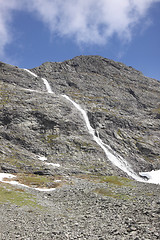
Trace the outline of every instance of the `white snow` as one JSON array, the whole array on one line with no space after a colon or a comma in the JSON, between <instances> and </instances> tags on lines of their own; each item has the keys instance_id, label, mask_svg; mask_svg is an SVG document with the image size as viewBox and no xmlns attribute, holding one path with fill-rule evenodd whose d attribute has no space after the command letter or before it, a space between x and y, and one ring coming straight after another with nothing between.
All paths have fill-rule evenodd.
<instances>
[{"instance_id":1,"label":"white snow","mask_svg":"<svg viewBox=\"0 0 160 240\"><path fill-rule=\"evenodd\" d=\"M36 188L30 187L26 185L22 184L17 181L7 181L7 179L11 179L16 177L15 175L6 173L0 173L0 182L7 183L12 185L16 185L27 188L36 190L41 191L52 191L56 189L54 188ZM7 178L6 179L6 180L3 179Z\"/></svg>"},{"instance_id":2,"label":"white snow","mask_svg":"<svg viewBox=\"0 0 160 240\"><path fill-rule=\"evenodd\" d=\"M35 189L35 190L43 192L44 190L45 192L48 191L46 192L53 191L57 188L33 188L31 189Z\"/></svg>"},{"instance_id":3,"label":"white snow","mask_svg":"<svg viewBox=\"0 0 160 240\"><path fill-rule=\"evenodd\" d=\"M6 182L2 180L5 178L10 179L11 179L15 177L15 175L6 173L0 173L0 181L2 182Z\"/></svg>"},{"instance_id":4,"label":"white snow","mask_svg":"<svg viewBox=\"0 0 160 240\"><path fill-rule=\"evenodd\" d=\"M12 185L17 185L29 187L23 184L18 183L20 182L14 181L6 181L8 180L6 179L11 179L17 177L15 175L6 173L0 173L0 181L6 183L8 183ZM4 180L5 178L6 180Z\"/></svg>"},{"instance_id":5,"label":"white snow","mask_svg":"<svg viewBox=\"0 0 160 240\"><path fill-rule=\"evenodd\" d=\"M51 163L45 162L45 165L51 166L57 168L55 167L60 167L60 164L56 163ZM38 156L38 159L42 161L46 161L48 159L44 156Z\"/></svg>"},{"instance_id":6,"label":"white snow","mask_svg":"<svg viewBox=\"0 0 160 240\"><path fill-rule=\"evenodd\" d=\"M35 77L38 77L36 74L27 69L23 69Z\"/></svg>"},{"instance_id":7,"label":"white snow","mask_svg":"<svg viewBox=\"0 0 160 240\"><path fill-rule=\"evenodd\" d=\"M25 88L21 88L25 91L38 93L43 94L45 93L42 91L30 89Z\"/></svg>"},{"instance_id":8,"label":"white snow","mask_svg":"<svg viewBox=\"0 0 160 240\"><path fill-rule=\"evenodd\" d=\"M148 178L148 182L147 180L148 183L160 184L160 170L154 170L156 171L152 170L151 172L140 172L139 174L142 176L144 176Z\"/></svg>"},{"instance_id":9,"label":"white snow","mask_svg":"<svg viewBox=\"0 0 160 240\"><path fill-rule=\"evenodd\" d=\"M38 156L38 159L42 161L46 161L48 159L44 156Z\"/></svg>"},{"instance_id":10,"label":"white snow","mask_svg":"<svg viewBox=\"0 0 160 240\"><path fill-rule=\"evenodd\" d=\"M50 163L45 162L47 163L44 164L49 165L55 167L60 167L60 164Z\"/></svg>"},{"instance_id":11,"label":"white snow","mask_svg":"<svg viewBox=\"0 0 160 240\"><path fill-rule=\"evenodd\" d=\"M61 182L61 180L54 180L54 182Z\"/></svg>"},{"instance_id":12,"label":"white snow","mask_svg":"<svg viewBox=\"0 0 160 240\"><path fill-rule=\"evenodd\" d=\"M149 178L149 180L148 181L139 176L135 173L130 165L122 157L117 154L106 144L100 139L99 134L100 133L95 134L95 130L91 127L87 114L81 107L80 105L76 103L67 96L65 95L61 95L69 101L76 107L78 111L80 111L83 117L86 124L87 128L89 132L92 136L94 141L102 148L105 153L107 157L112 163L130 176L134 179L138 181L152 183L160 184L160 170L150 172L142 173L144 172L138 173L142 176L145 176ZM45 78L42 78L48 92L49 93L53 93L51 88L48 82ZM59 167L61 165L57 164L49 163L44 163L55 167ZM23 70L25 70L34 76L37 77L37 75L26 69ZM46 160L45 157L39 157L39 160L45 161Z\"/></svg>"}]
</instances>

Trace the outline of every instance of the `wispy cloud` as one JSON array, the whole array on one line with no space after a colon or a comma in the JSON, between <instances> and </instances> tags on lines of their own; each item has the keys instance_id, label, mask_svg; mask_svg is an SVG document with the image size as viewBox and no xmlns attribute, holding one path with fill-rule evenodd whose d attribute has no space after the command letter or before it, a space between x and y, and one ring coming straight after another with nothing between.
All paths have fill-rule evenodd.
<instances>
[{"instance_id":1,"label":"wispy cloud","mask_svg":"<svg viewBox=\"0 0 160 240\"><path fill-rule=\"evenodd\" d=\"M56 1L46 0L47 1L39 0L32 0L32 4L28 5L29 9L34 12L35 12L38 17L48 26L52 33L58 34L61 36L74 37L76 41L80 43L99 44L105 44L108 40L111 37L116 33L121 39L130 40L132 36L132 31L135 25L139 23L141 19L145 17L148 11L152 4L156 2L160 2L160 0L111 0L113 1L107 0L77 0L75 4L75 0L66 0L68 1L60 0ZM144 24L144 18L143 21Z\"/></svg>"},{"instance_id":2,"label":"wispy cloud","mask_svg":"<svg viewBox=\"0 0 160 240\"><path fill-rule=\"evenodd\" d=\"M12 42L12 32L10 28L10 25L14 20L12 16L13 11L18 10L28 11L33 14L48 27L52 34L58 35L62 37L66 37L74 39L77 43L98 44L106 44L112 36L117 35L120 40L127 41L131 41L134 28L141 20L144 26L145 22L145 18L149 10L153 3L160 2L160 0L95 0L44 0L12 0L8 1L0 0L0 56L4 55L6 45Z\"/></svg>"},{"instance_id":3,"label":"wispy cloud","mask_svg":"<svg viewBox=\"0 0 160 240\"><path fill-rule=\"evenodd\" d=\"M8 1L0 0L0 57L4 60L8 60L8 58L10 57L6 56L5 51L6 46L12 42L14 36L12 35L11 24L13 20L12 15L13 11L15 10L19 10L20 8L20 3L19 5L20 0L12 0Z\"/></svg>"}]
</instances>

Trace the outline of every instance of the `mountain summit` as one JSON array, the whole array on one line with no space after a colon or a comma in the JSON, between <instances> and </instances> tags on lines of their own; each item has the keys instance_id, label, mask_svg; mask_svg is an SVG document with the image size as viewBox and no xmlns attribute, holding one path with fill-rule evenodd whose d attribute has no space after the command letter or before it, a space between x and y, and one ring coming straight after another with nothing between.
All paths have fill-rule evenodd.
<instances>
[{"instance_id":1,"label":"mountain summit","mask_svg":"<svg viewBox=\"0 0 160 240\"><path fill-rule=\"evenodd\" d=\"M157 211L158 201L157 197L160 190L159 185L148 184L138 173L160 169L160 82L144 76L141 72L125 65L99 56L80 56L61 63L46 62L40 66L30 70L21 69L1 62L0 69L0 173L14 174L17 180L19 188L37 194L40 202L44 202L52 212L53 216L57 216L56 223L60 232L53 237L48 226L41 235L41 239L60 239L64 238L69 239L143 239L139 236L150 239L157 239L158 233L157 215L152 216L153 211ZM60 213L54 212L52 201L61 198L62 212L68 211L65 199L66 193L69 208L77 209L79 215L83 208L82 221L76 220L76 211L71 213L73 222L77 226L84 226L86 211L92 212L91 204L96 200L95 211L101 209L105 213L106 209L102 207L111 204L110 213L115 211L117 201L121 210L119 219L122 224L122 230L117 233L116 222L116 212L113 218L113 228L108 226L109 220L100 218L92 231L89 232L91 220L84 230L74 231L60 230L63 225L58 217ZM146 202L155 203L153 209L148 210L155 222L151 224L149 214L145 222L145 226L154 228L153 232L144 232L142 226L137 228L136 221L143 221L139 215L134 216L135 229L132 229L129 221L130 215L134 215L135 207L132 200L132 193L139 204L139 211L144 210L145 206L139 199L143 197ZM27 239L34 228L33 236L39 236L36 229L38 222L32 227L28 224L30 231L22 233L20 239ZM45 189L50 189L55 186L55 191L47 194L48 200L44 201ZM127 200L124 207L130 206L125 214L122 203ZM65 221L64 226L71 230L71 225ZM103 223L107 230L96 228ZM5 181L3 181L0 191L4 192ZM40 222L47 216L40 213ZM7 233L3 228L4 234L2 239L7 239ZM44 190L44 194L38 193L38 189ZM151 197L154 190L156 190L155 197ZM10 232L10 239L16 238ZM83 201L79 208L78 200ZM24 211L24 206L17 211ZM10 215L15 215L13 208ZM91 214L92 220L97 215ZM132 179L140 179L139 183ZM2 209L6 211L4 202ZM47 238L46 231L48 231L49 238ZM51 223L50 216L47 221ZM143 188L144 194L140 194ZM147 192L151 193L149 198ZM89 208L85 211L87 204ZM6 216L5 221L9 221ZM16 221L20 221L15 217Z\"/></svg>"}]
</instances>

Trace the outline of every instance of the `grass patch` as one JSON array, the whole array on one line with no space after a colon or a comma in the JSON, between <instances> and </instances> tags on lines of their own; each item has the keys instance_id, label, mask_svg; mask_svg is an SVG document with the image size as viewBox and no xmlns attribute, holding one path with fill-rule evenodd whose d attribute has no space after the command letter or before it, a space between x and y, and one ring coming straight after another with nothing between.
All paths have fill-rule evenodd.
<instances>
[{"instance_id":1,"label":"grass patch","mask_svg":"<svg viewBox=\"0 0 160 240\"><path fill-rule=\"evenodd\" d=\"M104 176L100 175L86 174L82 174L84 175L80 175L77 177L84 179L85 179L96 182L97 183L106 183L113 184L117 186L131 186L130 183L131 182L133 181L129 179L124 177L114 176Z\"/></svg>"},{"instance_id":2,"label":"grass patch","mask_svg":"<svg viewBox=\"0 0 160 240\"><path fill-rule=\"evenodd\" d=\"M81 150L87 150L85 151L89 150L87 151L94 149L93 144L87 143L89 142L85 142L79 141L80 142L76 141L73 141L73 143L77 150L78 148L79 152Z\"/></svg>"},{"instance_id":3,"label":"grass patch","mask_svg":"<svg viewBox=\"0 0 160 240\"><path fill-rule=\"evenodd\" d=\"M126 185L130 185L129 184L132 180L129 179L124 177L114 176L102 176L100 180L100 182L105 182L120 186Z\"/></svg>"},{"instance_id":4,"label":"grass patch","mask_svg":"<svg viewBox=\"0 0 160 240\"><path fill-rule=\"evenodd\" d=\"M40 170L42 168L41 163L37 163L37 161L33 161L32 159L25 158L27 157L20 156L20 154L16 156L16 154L14 154L14 150L11 149L11 150L13 153L13 155L11 156L4 156L0 154L0 163L5 163L3 162L7 163L7 164L17 168L18 170L19 168L19 172L24 172L25 170L25 166L30 167L33 169L37 169L38 166Z\"/></svg>"},{"instance_id":5,"label":"grass patch","mask_svg":"<svg viewBox=\"0 0 160 240\"><path fill-rule=\"evenodd\" d=\"M160 107L156 108L152 110L153 113L157 113L160 114Z\"/></svg>"},{"instance_id":6,"label":"grass patch","mask_svg":"<svg viewBox=\"0 0 160 240\"><path fill-rule=\"evenodd\" d=\"M118 128L117 133L120 137L123 137L122 133L120 129L119 130Z\"/></svg>"},{"instance_id":7,"label":"grass patch","mask_svg":"<svg viewBox=\"0 0 160 240\"><path fill-rule=\"evenodd\" d=\"M100 195L101 195L114 198L119 199L127 200L131 198L128 196L128 195L116 193L111 190L110 190L103 188L96 188L94 192Z\"/></svg>"},{"instance_id":8,"label":"grass patch","mask_svg":"<svg viewBox=\"0 0 160 240\"><path fill-rule=\"evenodd\" d=\"M56 188L61 186L62 184L62 182L53 182L56 180L61 180L61 177L59 176L41 176L34 174L18 174L16 178L14 179L16 180L20 183L24 184L31 187L38 188Z\"/></svg>"},{"instance_id":9,"label":"grass patch","mask_svg":"<svg viewBox=\"0 0 160 240\"><path fill-rule=\"evenodd\" d=\"M47 142L51 144L52 142L53 144L53 141L59 136L56 134L52 135L47 135L46 140Z\"/></svg>"},{"instance_id":10,"label":"grass patch","mask_svg":"<svg viewBox=\"0 0 160 240\"><path fill-rule=\"evenodd\" d=\"M11 92L7 89L7 85L3 84L4 85L0 85L0 107L4 107L6 104L10 102L10 99L9 99Z\"/></svg>"},{"instance_id":11,"label":"grass patch","mask_svg":"<svg viewBox=\"0 0 160 240\"><path fill-rule=\"evenodd\" d=\"M22 206L27 206L31 207L44 208L41 205L37 204L36 199L31 194L24 192L22 191L24 190L15 190L7 188L0 186L0 204L7 203L7 202L15 205Z\"/></svg>"},{"instance_id":12,"label":"grass patch","mask_svg":"<svg viewBox=\"0 0 160 240\"><path fill-rule=\"evenodd\" d=\"M100 109L104 112L108 112L107 113L111 111L105 108L102 108Z\"/></svg>"},{"instance_id":13,"label":"grass patch","mask_svg":"<svg viewBox=\"0 0 160 240\"><path fill-rule=\"evenodd\" d=\"M22 164L21 164L20 160L14 157L10 157L6 156L8 157L2 157L3 161L0 161L3 163L4 162L13 166L18 167L16 168L21 168Z\"/></svg>"},{"instance_id":14,"label":"grass patch","mask_svg":"<svg viewBox=\"0 0 160 240\"><path fill-rule=\"evenodd\" d=\"M87 165L89 164L86 165L82 164L81 166L80 164L80 169L86 171L94 170L94 169L99 167L99 165Z\"/></svg>"}]
</instances>

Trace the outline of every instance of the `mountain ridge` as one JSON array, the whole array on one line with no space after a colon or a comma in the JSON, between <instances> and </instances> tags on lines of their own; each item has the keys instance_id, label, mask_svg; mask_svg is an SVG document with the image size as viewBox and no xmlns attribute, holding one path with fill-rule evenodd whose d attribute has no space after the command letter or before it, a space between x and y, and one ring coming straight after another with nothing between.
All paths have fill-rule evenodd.
<instances>
[{"instance_id":1,"label":"mountain ridge","mask_svg":"<svg viewBox=\"0 0 160 240\"><path fill-rule=\"evenodd\" d=\"M27 183L32 188L18 187L32 196L32 200L36 197L36 201L46 208L44 212L37 208L33 210L31 206L19 206L17 200L10 205L5 201L0 204L3 218L2 231L2 239L26 238L43 239L146 239L159 239L159 196L160 190L159 185L138 182L129 179L128 175L112 164L103 151L97 144L89 133L85 123L83 117L73 104L62 97L62 93L68 96L85 110L87 114L92 127L104 142L112 148L114 152L124 158L132 167L137 174L142 171L149 171L160 168L160 160L159 155L160 139L159 132L160 82L146 77L140 72L123 64L97 56L82 56L60 63L45 63L31 70L37 77L24 70L0 62L0 173L11 173L15 175L20 183ZM61 181L53 192L38 192L35 188L35 178L41 188L52 188L55 180ZM14 192L13 197L16 196L18 190L14 186L10 189L8 185L0 182L0 190L3 197L4 190ZM47 93L42 77L47 79L54 93ZM23 217L27 228L22 227ZM10 217L14 219L14 223L9 221ZM46 183L40 183L44 178ZM6 223L9 230L4 227Z\"/></svg>"},{"instance_id":2,"label":"mountain ridge","mask_svg":"<svg viewBox=\"0 0 160 240\"><path fill-rule=\"evenodd\" d=\"M92 123L92 119L96 118L95 115L107 115L106 112L111 111L115 108L119 108L117 112L113 110L114 114L121 114L121 118L122 119L118 118L119 124L121 127L123 121L127 120L126 114L134 116L138 115L141 110L143 114L151 115L155 118L159 118L159 101L157 101L159 98L159 82L155 80L148 78L144 77L142 73L130 67L128 67L121 63L117 63L113 61L100 57L94 56L80 56L82 57L77 57L72 60L66 61L63 63L72 67L75 66L77 74L81 74L81 76L75 77L73 76L76 74L73 69L70 75L67 68L67 73L66 80L62 72L63 78L63 83L60 76L58 81L56 77L56 69L55 69L50 66L55 65L51 63L42 64L39 68L31 69L37 73L40 71L43 76L50 80L50 84L55 91L59 92L59 91L67 93L70 97L74 98L87 108L88 108L88 115L91 116L90 118L93 127L96 128L96 123ZM107 111L103 111L104 110L97 112L93 110L93 114L91 114L89 110L98 107L93 105L96 101L96 105L100 105L99 110L103 109ZM86 68L91 68L90 73L93 74L91 77L86 76ZM142 143L137 142L137 147L143 151L143 145L141 148ZM105 78L105 82L100 83L103 75ZM113 121L116 117L112 116L106 116L113 119L110 120ZM127 121L126 125L134 125ZM117 135L122 130L117 130L116 137ZM103 60L106 64L105 67L101 61ZM52 83L55 78L56 86ZM62 65L61 70L62 71L66 72L65 68L64 71ZM58 82L61 88L57 89ZM82 69L78 70L78 63L81 68ZM117 67L116 69L121 69L121 71L117 70L115 71L115 66ZM148 121L152 120L147 115ZM81 98L79 91L83 93ZM52 79L50 78L50 74L53 74ZM126 119L122 120L123 114ZM71 92L70 89L74 89L74 92ZM85 97L87 99L85 104L84 101ZM103 104L102 101L109 101ZM149 110L144 111L146 107ZM53 69L51 73L49 69ZM138 120L142 122L142 118ZM98 77L97 74L102 74ZM146 121L145 116L143 121ZM143 125L143 122L138 125ZM103 72L101 65L103 65ZM100 69L100 73L97 70ZM92 76L96 74L96 76L97 77ZM71 81L72 77L74 81ZM108 110L106 107L107 104ZM97 119L94 121L97 122ZM49 72L48 76L47 72Z\"/></svg>"}]
</instances>

